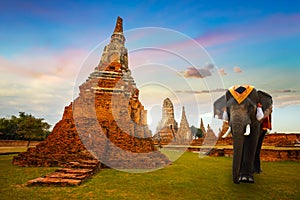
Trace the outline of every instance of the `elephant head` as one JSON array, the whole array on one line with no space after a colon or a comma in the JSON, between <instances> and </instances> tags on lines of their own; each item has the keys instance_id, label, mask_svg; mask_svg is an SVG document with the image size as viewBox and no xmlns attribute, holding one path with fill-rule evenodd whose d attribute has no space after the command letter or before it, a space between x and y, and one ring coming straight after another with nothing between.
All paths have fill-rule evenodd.
<instances>
[{"instance_id":1,"label":"elephant head","mask_svg":"<svg viewBox=\"0 0 300 200\"><path fill-rule=\"evenodd\" d=\"M272 104L272 97L268 94L261 91L257 91L253 86L233 86L221 97L214 102L214 115L219 118L226 116L229 122L230 130L233 136L233 155L232 174L234 183L239 183L240 181L247 182L254 182L253 173L253 169L258 140L261 133L260 119L257 115L258 107L257 108L258 103L262 104L262 111L266 111ZM261 118L265 117L263 113Z\"/></svg>"}]
</instances>

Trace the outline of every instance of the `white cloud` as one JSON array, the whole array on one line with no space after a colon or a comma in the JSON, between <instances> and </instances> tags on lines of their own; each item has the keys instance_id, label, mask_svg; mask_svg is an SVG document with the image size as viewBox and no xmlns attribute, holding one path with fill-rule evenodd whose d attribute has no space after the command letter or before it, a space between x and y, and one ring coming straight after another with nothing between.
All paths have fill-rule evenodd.
<instances>
[{"instance_id":1,"label":"white cloud","mask_svg":"<svg viewBox=\"0 0 300 200\"><path fill-rule=\"evenodd\" d=\"M298 94L293 94L291 95L282 95L273 97L274 102L274 106L279 108L283 108L291 105L300 105L300 95Z\"/></svg>"},{"instance_id":2,"label":"white cloud","mask_svg":"<svg viewBox=\"0 0 300 200\"><path fill-rule=\"evenodd\" d=\"M0 107L1 113L1 117L16 114L20 111L28 112L36 116L44 118L53 125L60 119L65 105L67 105L72 101L73 93L73 89L78 71L83 60L86 56L87 52L80 50L67 50L60 52L50 53L46 51L34 51L8 59L0 57L0 69L2 72L0 75L0 96L1 102Z\"/></svg>"}]
</instances>

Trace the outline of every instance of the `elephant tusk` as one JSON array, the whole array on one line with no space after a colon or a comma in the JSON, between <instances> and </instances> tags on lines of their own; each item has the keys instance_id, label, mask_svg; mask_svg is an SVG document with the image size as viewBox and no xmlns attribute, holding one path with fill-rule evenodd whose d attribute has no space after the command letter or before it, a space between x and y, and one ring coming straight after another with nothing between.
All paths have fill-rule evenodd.
<instances>
[{"instance_id":1,"label":"elephant tusk","mask_svg":"<svg viewBox=\"0 0 300 200\"><path fill-rule=\"evenodd\" d=\"M222 138L226 138L230 133L231 131L231 127L229 126L228 130L226 132L222 137Z\"/></svg>"},{"instance_id":2,"label":"elephant tusk","mask_svg":"<svg viewBox=\"0 0 300 200\"><path fill-rule=\"evenodd\" d=\"M246 127L246 132L243 134L246 136L250 135L250 126L249 123Z\"/></svg>"}]
</instances>

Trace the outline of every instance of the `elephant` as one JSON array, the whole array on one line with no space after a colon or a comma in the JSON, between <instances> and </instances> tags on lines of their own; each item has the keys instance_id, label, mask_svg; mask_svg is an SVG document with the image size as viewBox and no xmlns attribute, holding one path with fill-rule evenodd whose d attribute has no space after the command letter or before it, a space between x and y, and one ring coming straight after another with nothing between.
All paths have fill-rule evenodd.
<instances>
[{"instance_id":1,"label":"elephant","mask_svg":"<svg viewBox=\"0 0 300 200\"><path fill-rule=\"evenodd\" d=\"M234 184L238 184L241 182L254 183L254 173L261 173L260 160L260 152L265 133L262 129L261 122L271 114L273 101L272 100L272 96L265 92L257 90L252 86L248 85L236 85L228 89L225 94L214 102L214 116L220 118L228 118L229 124L229 130L232 134L233 146L232 176Z\"/></svg>"}]
</instances>

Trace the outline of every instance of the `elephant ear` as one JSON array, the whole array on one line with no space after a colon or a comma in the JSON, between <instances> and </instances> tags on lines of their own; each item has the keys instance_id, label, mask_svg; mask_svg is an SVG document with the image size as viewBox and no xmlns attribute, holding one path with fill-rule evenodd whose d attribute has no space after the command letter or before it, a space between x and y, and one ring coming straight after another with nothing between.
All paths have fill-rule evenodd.
<instances>
[{"instance_id":1,"label":"elephant ear","mask_svg":"<svg viewBox=\"0 0 300 200\"><path fill-rule=\"evenodd\" d=\"M226 107L226 98L224 94L223 96L222 96L215 101L213 105L214 107L214 117L216 117L216 116L220 119L222 119L223 114L224 110Z\"/></svg>"},{"instance_id":2,"label":"elephant ear","mask_svg":"<svg viewBox=\"0 0 300 200\"><path fill-rule=\"evenodd\" d=\"M257 94L258 92L258 97L261 104L262 104L262 108L264 112L268 109L272 108L273 103L272 96L267 93L262 91L258 91Z\"/></svg>"}]
</instances>

